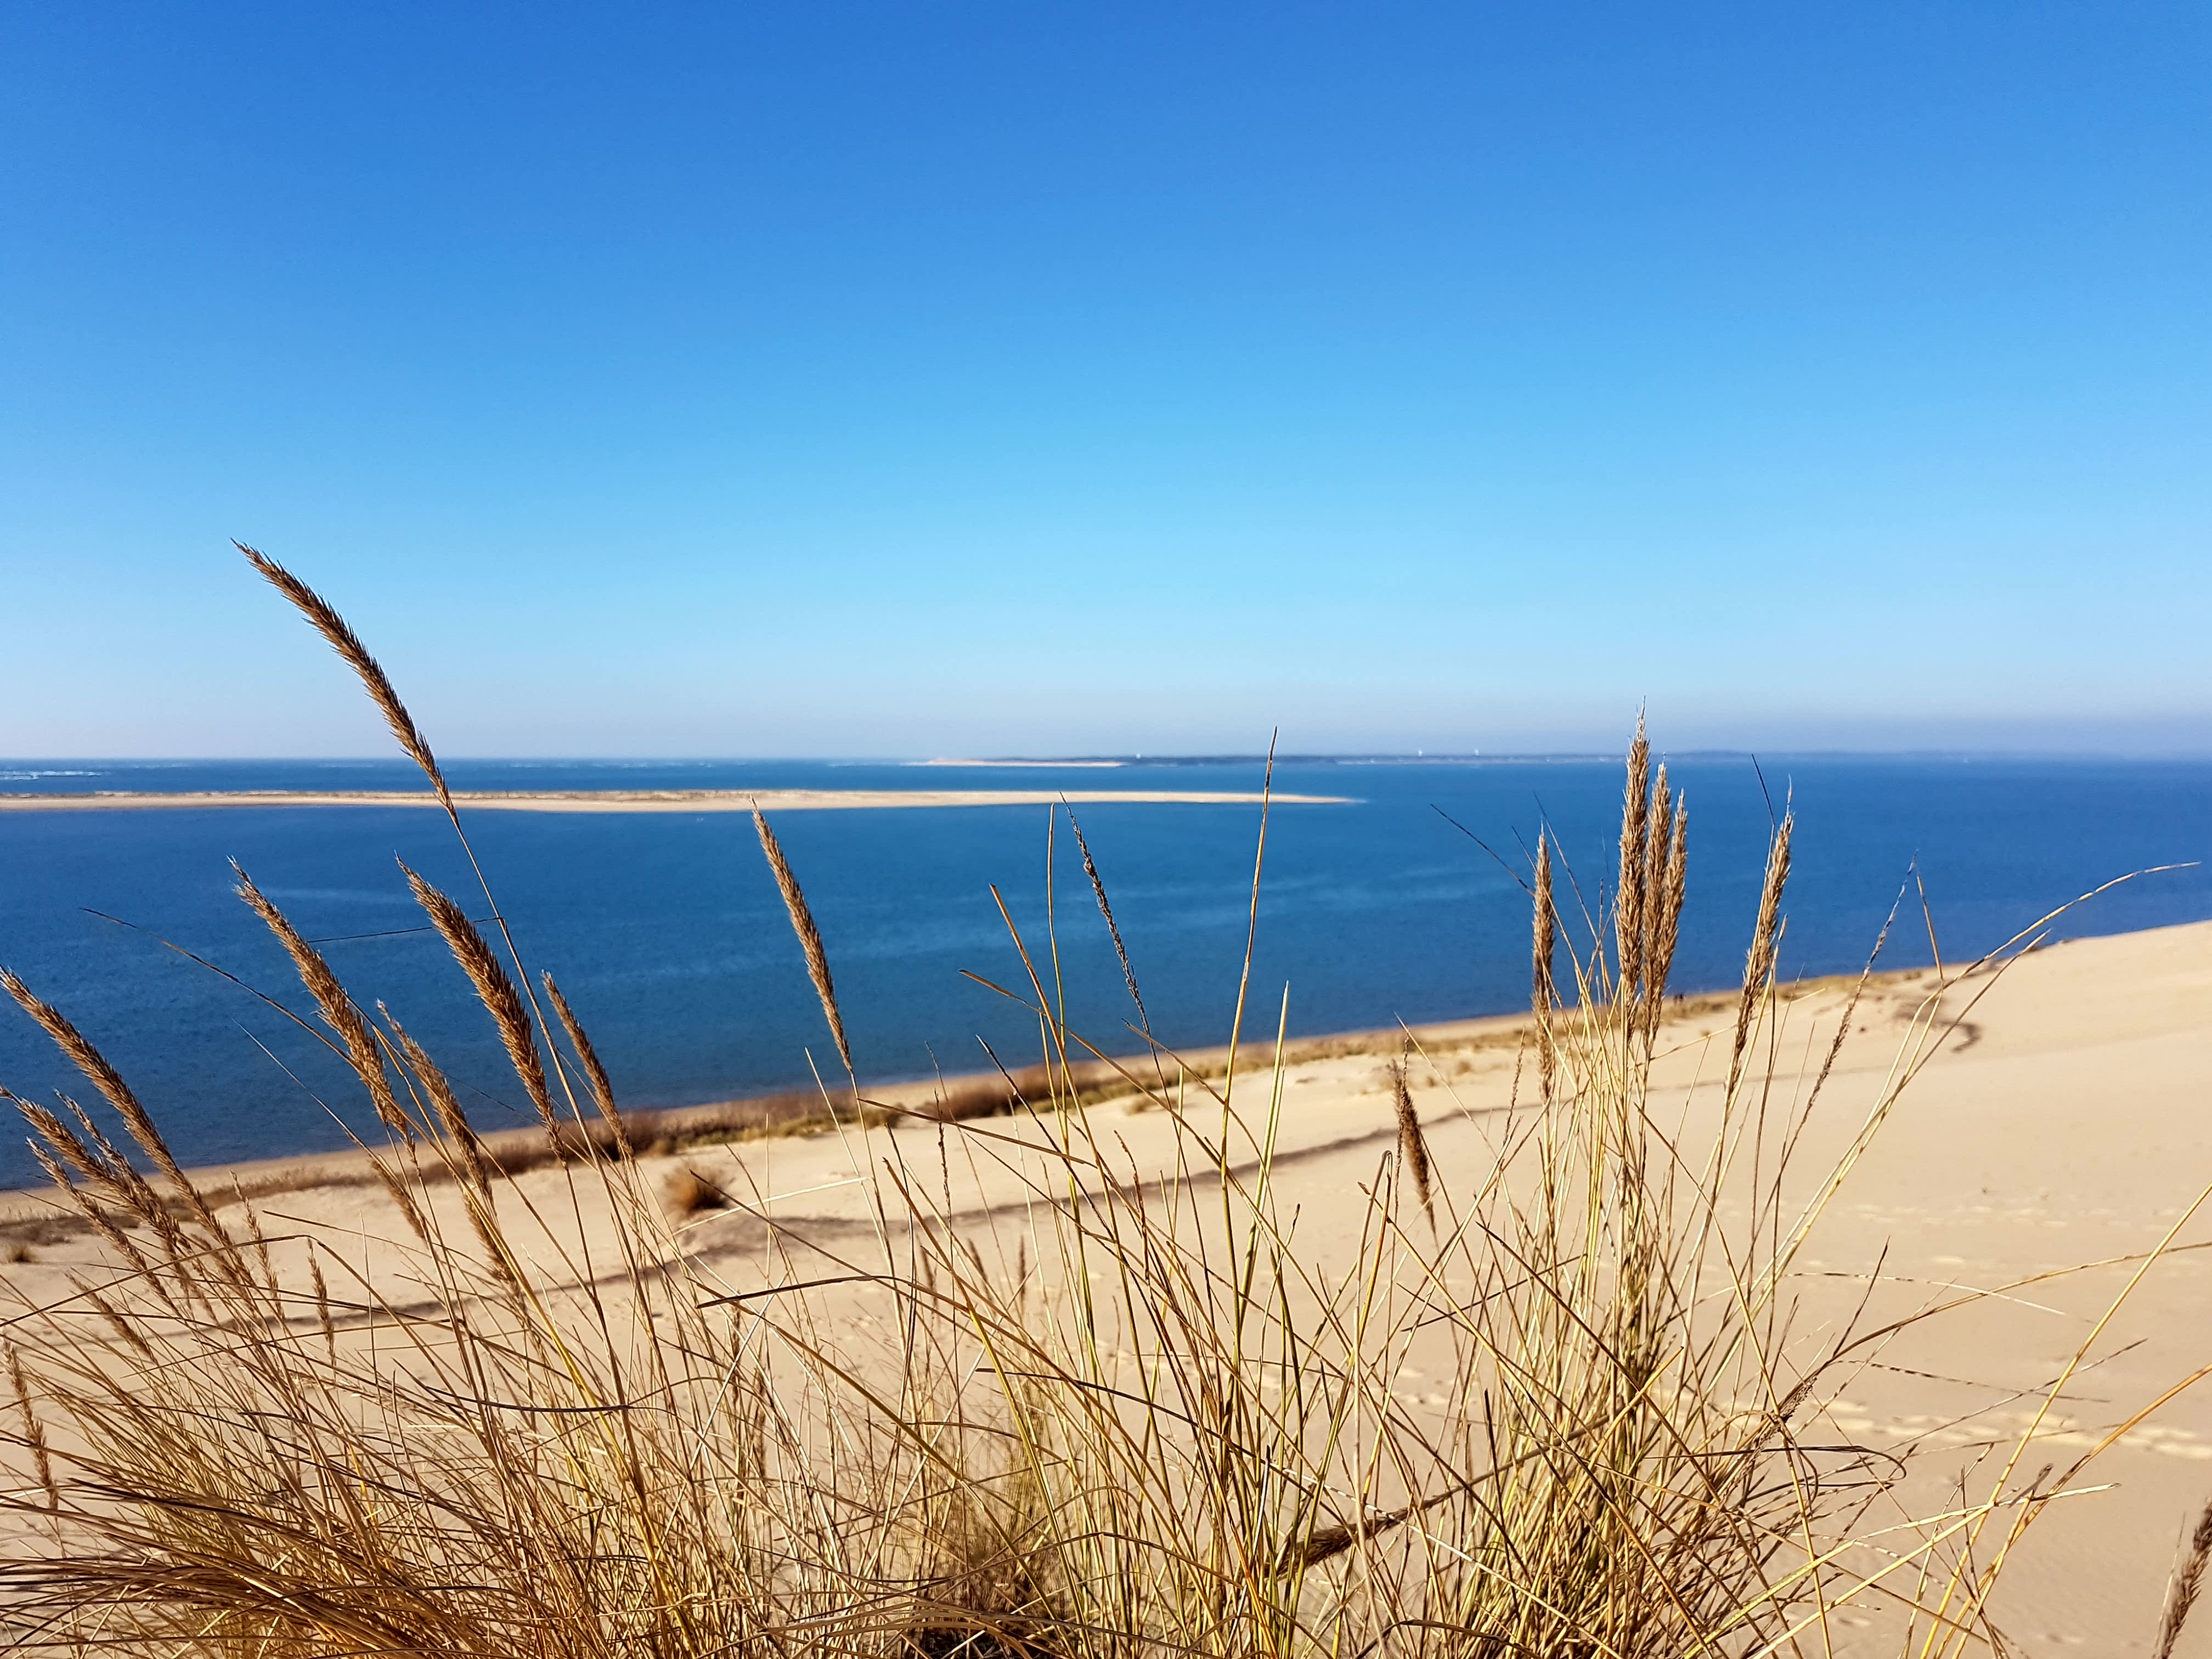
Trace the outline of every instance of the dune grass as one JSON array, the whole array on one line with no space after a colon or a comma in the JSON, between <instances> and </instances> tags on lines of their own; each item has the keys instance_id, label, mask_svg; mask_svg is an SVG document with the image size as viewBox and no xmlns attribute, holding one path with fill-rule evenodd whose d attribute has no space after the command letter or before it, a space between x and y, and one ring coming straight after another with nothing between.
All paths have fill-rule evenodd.
<instances>
[{"instance_id":1,"label":"dune grass","mask_svg":"<svg viewBox=\"0 0 2212 1659\"><path fill-rule=\"evenodd\" d=\"M769 1235L758 1282L732 1283L693 1249L693 1212L746 1202L703 1177L677 1198L649 1188L614 1091L568 1000L419 876L413 890L482 998L534 1103L555 1182L525 1186L526 1159L488 1155L434 1060L387 1011L363 1009L241 871L240 890L290 952L325 1040L356 1075L388 1138L372 1155L401 1224L368 1272L359 1249L192 1181L124 1079L30 986L0 977L122 1123L124 1146L76 1103L18 1103L55 1184L108 1251L65 1297L8 1318L9 1533L0 1610L15 1646L135 1655L693 1655L1468 1659L1830 1652L1841 1608L1874 1607L1903 1652L1942 1656L1999 1646L1988 1602L2023 1533L2081 1470L2027 1472L2034 1429L1936 1504L1913 1510L1912 1447L1848 1444L1824 1418L1839 1377L1894 1327L1797 1328L1793 1268L1819 1217L1957 1014L1931 993L1876 1101L1829 1167L1793 1166L1834 1059L1782 1090L1771 1041L1792 823L1776 824L1721 1081L1662 1123L1650 1096L1687 865L1687 811L1638 732L1628 764L1619 864L1602 902L1562 908L1554 848L1540 836L1532 863L1532 1033L1520 1104L1474 1169L1435 1158L1405 1079L1425 1060L1409 1037L1396 1072L1397 1139L1358 1198L1360 1249L1340 1261L1304 1249L1277 1176L1284 1067L1235 1058L1250 1007L1241 989L1226 1072L1212 1078L1161 1048L1125 1063L1061 1019L1055 941L1015 939L1042 1059L1008 1090L1012 1116L937 1123L951 1148L936 1170L909 1167L847 1068L822 1099L836 1129L866 1143L874 1227L861 1249ZM334 609L270 560L247 556L344 657L444 800L438 763L391 683ZM1081 1109L1108 1075L1172 1124L1170 1165L1142 1167ZM847 1052L825 944L766 822L759 829L841 1059ZM979 1226L957 1212L946 1171L959 1163L1012 1174L1028 1203L1021 1226ZM2158 1639L2170 1650L2212 1547L2209 1523L2176 1583ZM1105 884L1083 842L1084 871L1150 1033ZM2047 1412L2105 1328L2102 1322L2040 1401ZM1416 1404L1396 1384L1416 1360L1428 1390Z\"/></svg>"}]
</instances>

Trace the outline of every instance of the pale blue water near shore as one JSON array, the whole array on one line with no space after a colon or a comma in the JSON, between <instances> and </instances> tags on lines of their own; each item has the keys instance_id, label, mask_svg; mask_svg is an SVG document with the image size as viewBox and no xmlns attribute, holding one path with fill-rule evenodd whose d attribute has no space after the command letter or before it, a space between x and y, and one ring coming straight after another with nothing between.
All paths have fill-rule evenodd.
<instances>
[{"instance_id":1,"label":"pale blue water near shore","mask_svg":"<svg viewBox=\"0 0 2212 1659\"><path fill-rule=\"evenodd\" d=\"M307 1004L280 953L229 892L232 856L316 939L363 1002L381 998L446 1060L485 1127L517 1123L525 1107L468 988L410 905L395 853L465 898L471 884L441 817L406 808L228 808L0 813L0 958L77 1021L132 1079L188 1162L273 1155L342 1144L324 1103L359 1124L366 1105L325 1054L247 994L91 910L114 915L205 956L299 1010ZM1432 808L1441 808L1511 859L1547 816L1592 899L1608 872L1621 778L1617 761L1564 759L1460 763L1291 762L1277 768L1279 790L1355 796L1352 805L1279 807L1270 830L1250 1023L1271 1033L1285 981L1294 1034L1511 1010L1526 995L1526 902L1505 872ZM747 820L740 814L568 815L484 812L471 830L527 959L561 978L631 1105L678 1104L799 1085L830 1053L799 957ZM1851 969L1863 962L1917 855L1947 959L1985 951L2077 893L2136 868L2212 858L2212 763L1814 757L1763 758L1766 789L1794 792L1800 824L1783 967L1793 975ZM1016 985L1023 972L987 890L995 881L1034 946L1043 939L1047 812L1042 807L787 812L777 826L819 917L865 1079L981 1069L980 1035L1010 1064L1036 1058L1036 1026L958 970ZM1256 808L1110 803L1079 808L1161 1037L1193 1047L1226 1038L1244 938ZM820 763L452 763L456 787L1258 788L1256 761L1015 771ZM1693 860L1676 988L1713 988L1736 978L1755 903L1768 801L1747 757L1693 755L1674 762L1691 799ZM0 791L414 788L399 763L0 763ZM1062 966L1073 1021L1109 1049L1133 1048L1120 971L1064 831L1058 866ZM2201 866L2130 882L2062 920L2060 937L2212 918L2212 877ZM15 1009L0 1007L0 1080L23 1093L82 1088ZM1899 967L1930 958L1917 898L1884 957ZM34 1175L13 1134L0 1138L0 1183Z\"/></svg>"}]
</instances>

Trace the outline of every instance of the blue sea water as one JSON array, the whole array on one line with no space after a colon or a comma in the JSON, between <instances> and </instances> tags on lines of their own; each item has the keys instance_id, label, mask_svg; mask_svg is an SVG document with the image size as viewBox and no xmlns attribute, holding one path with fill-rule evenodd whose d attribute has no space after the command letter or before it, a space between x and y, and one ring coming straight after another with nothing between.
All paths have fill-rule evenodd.
<instances>
[{"instance_id":1,"label":"blue sea water","mask_svg":"<svg viewBox=\"0 0 2212 1659\"><path fill-rule=\"evenodd\" d=\"M328 1054L250 993L161 945L173 940L302 1013L308 1006L281 952L231 893L233 857L325 951L363 1003L382 1000L446 1061L483 1127L511 1126L528 1110L466 983L410 903L397 857L486 913L444 819L416 808L269 808L0 813L0 959L70 1015L131 1078L187 1162L228 1160L337 1146L366 1103ZM1753 921L1771 800L1794 799L1799 826L1782 965L1792 975L1847 970L1863 963L1916 861L1946 959L1983 952L2087 889L2139 869L2212 857L2212 763L1968 758L1685 756L1673 764L1691 799L1691 887L1674 983L1686 991L1734 982ZM1289 761L1276 769L1279 791L1353 796L1353 805L1279 806L1268 830L1250 1024L1272 1031L1285 984L1294 1034L1507 1011L1525 997L1529 926L1514 878L1443 813L1514 863L1548 821L1592 904L1609 872L1621 783L1614 760ZM554 970L592 1032L626 1103L657 1107L795 1085L834 1060L800 957L748 821L740 814L571 815L485 812L468 820L479 855L528 963ZM1047 972L1047 809L1043 807L788 812L776 826L819 920L864 1079L979 1070L984 1039L1009 1065L1036 1057L1036 1022L961 972L1019 988L1024 973L988 890L994 884ZM1224 1041L1237 994L1259 815L1255 806L1109 803L1079 807L1161 1038L1193 1046ZM1255 760L1008 771L818 763L453 763L456 788L799 787L1257 790ZM0 791L415 788L400 763L0 763ZM1109 1050L1134 1048L1120 969L1063 826L1055 848L1059 962L1073 1022ZM2130 880L2060 919L2060 938L2212 917L2212 877L2202 865ZM25 1095L84 1089L13 1007L0 1007L0 1081ZM1883 958L1902 967L1931 957L1917 889ZM35 1176L10 1136L0 1143L0 1184Z\"/></svg>"}]
</instances>

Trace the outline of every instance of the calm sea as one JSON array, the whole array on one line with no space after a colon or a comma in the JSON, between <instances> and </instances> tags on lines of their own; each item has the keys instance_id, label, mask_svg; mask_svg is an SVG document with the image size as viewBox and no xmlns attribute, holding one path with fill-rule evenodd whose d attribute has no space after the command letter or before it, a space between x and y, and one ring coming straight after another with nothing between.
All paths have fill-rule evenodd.
<instances>
[{"instance_id":1,"label":"calm sea","mask_svg":"<svg viewBox=\"0 0 2212 1659\"><path fill-rule=\"evenodd\" d=\"M70 1014L132 1079L188 1162L224 1160L333 1146L366 1106L325 1053L247 993L161 945L171 939L299 1010L307 1005L280 952L230 893L232 857L323 947L362 1002L382 1000L444 1059L484 1127L520 1122L526 1109L467 986L410 902L395 854L484 911L442 818L418 809L232 809L0 813L0 958ZM1917 860L1946 959L1984 951L2080 892L2134 869L2212 858L2212 765L1908 757L1764 758L1693 756L1674 763L1692 804L1692 880L1675 986L1713 988L1736 977L1753 913L1771 797L1794 797L1800 825L1783 963L1793 975L1856 968ZM1528 915L1512 878L1443 812L1512 860L1547 819L1592 902L1607 872L1620 785L1617 762L1562 760L1290 763L1277 769L1281 790L1356 797L1353 805L1279 807L1270 829L1254 981L1255 1024L1271 1030L1285 984L1297 1034L1510 1010L1526 994ZM799 956L744 816L489 814L471 832L527 961L560 978L631 1105L678 1104L799 1085L830 1052ZM983 1067L982 1038L1011 1064L1036 1058L1035 1023L961 975L964 968L1012 987L1023 972L988 890L995 883L1036 951L1044 941L1048 882L1045 808L787 812L777 827L822 926L862 1075L878 1079ZM1178 1045L1225 1040L1243 947L1257 808L1127 804L1079 808L1159 1035ZM1258 763L1227 761L1091 770L979 770L854 763L453 763L456 787L1258 788ZM400 763L0 763L0 790L416 787ZM1121 975L1064 830L1057 865L1060 963L1073 1022L1108 1048L1131 1048ZM2201 866L2130 881L2063 918L2061 937L2212 918L2212 878ZM0 1079L21 1093L82 1090L16 1010L0 1007ZM1916 896L1884 959L1910 966L1931 955ZM0 1184L35 1173L9 1135Z\"/></svg>"}]
</instances>

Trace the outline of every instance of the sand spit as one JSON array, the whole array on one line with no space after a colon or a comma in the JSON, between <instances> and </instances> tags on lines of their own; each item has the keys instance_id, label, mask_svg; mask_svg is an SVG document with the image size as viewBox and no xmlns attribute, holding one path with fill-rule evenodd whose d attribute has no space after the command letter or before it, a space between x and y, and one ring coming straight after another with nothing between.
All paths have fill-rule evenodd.
<instances>
[{"instance_id":1,"label":"sand spit","mask_svg":"<svg viewBox=\"0 0 2212 1659\"><path fill-rule=\"evenodd\" d=\"M1263 798L1258 792L1075 790L695 790L455 792L455 803L476 810L583 813L700 812L875 809L1126 804L1257 805ZM118 809L193 809L229 807L436 807L437 799L427 792L210 791L172 793L0 793L0 811ZM1278 805L1349 804L1351 797L1276 793L1271 798Z\"/></svg>"}]
</instances>

